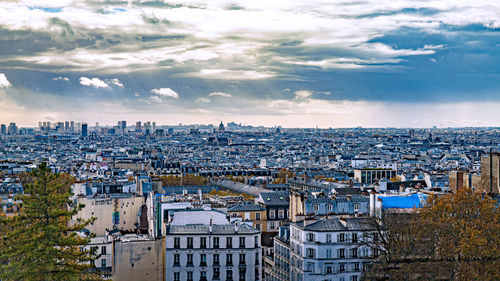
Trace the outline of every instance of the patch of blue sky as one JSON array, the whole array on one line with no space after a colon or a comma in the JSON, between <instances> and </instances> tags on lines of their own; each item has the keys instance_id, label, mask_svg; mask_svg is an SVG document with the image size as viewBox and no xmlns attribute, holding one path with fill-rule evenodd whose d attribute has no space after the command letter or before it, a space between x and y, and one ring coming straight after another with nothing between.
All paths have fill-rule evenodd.
<instances>
[{"instance_id":1,"label":"patch of blue sky","mask_svg":"<svg viewBox=\"0 0 500 281\"><path fill-rule=\"evenodd\" d=\"M64 7L45 7L36 6L32 7L29 7L30 10L41 10L50 13L58 13L62 12L63 8Z\"/></svg>"}]
</instances>

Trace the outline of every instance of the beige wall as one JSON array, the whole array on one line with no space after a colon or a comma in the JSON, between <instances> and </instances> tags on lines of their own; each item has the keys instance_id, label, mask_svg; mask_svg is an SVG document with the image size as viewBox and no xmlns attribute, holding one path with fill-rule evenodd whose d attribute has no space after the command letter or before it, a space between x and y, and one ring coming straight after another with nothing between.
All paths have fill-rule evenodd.
<instances>
[{"instance_id":1,"label":"beige wall","mask_svg":"<svg viewBox=\"0 0 500 281\"><path fill-rule=\"evenodd\" d=\"M86 205L83 209L79 211L77 215L73 219L73 223L79 218L86 220L96 216L96 219L93 224L89 224L86 228L90 231L98 236L104 236L107 228L109 230L113 229L113 215L115 200L117 200L120 219L118 229L123 230L135 230L135 225L138 221L138 213L140 208L143 203L143 197L117 198L107 198L103 197L91 198L84 197L82 198L77 198L77 202Z\"/></svg>"},{"instance_id":2,"label":"beige wall","mask_svg":"<svg viewBox=\"0 0 500 281\"><path fill-rule=\"evenodd\" d=\"M113 257L113 280L128 281L163 281L163 257L164 253L163 240L158 238L157 240L135 241L115 241Z\"/></svg>"}]
</instances>

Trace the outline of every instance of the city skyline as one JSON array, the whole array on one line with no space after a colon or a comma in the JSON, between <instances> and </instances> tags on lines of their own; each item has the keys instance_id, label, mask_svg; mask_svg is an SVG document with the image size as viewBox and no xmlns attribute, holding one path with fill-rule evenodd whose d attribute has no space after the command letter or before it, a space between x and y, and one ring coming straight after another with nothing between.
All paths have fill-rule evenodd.
<instances>
[{"instance_id":1,"label":"city skyline","mask_svg":"<svg viewBox=\"0 0 500 281\"><path fill-rule=\"evenodd\" d=\"M38 121L80 120L89 124L115 124L119 120L155 120L159 126L166 124L217 124L221 121L263 126L339 128L346 127L431 127L500 126L500 84L498 62L500 58L500 4L489 1L403 1L398 3L377 1L346 2L298 1L249 2L219 1L46 1L2 1L0 8L0 124L15 122L20 126L37 126Z\"/></svg>"}]
</instances>

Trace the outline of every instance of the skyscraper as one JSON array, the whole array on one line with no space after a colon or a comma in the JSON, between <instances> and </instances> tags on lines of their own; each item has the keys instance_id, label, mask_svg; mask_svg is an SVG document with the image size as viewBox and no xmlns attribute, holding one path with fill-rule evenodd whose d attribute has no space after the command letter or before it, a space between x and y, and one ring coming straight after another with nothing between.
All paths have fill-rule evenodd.
<instances>
[{"instance_id":1,"label":"skyscraper","mask_svg":"<svg viewBox=\"0 0 500 281\"><path fill-rule=\"evenodd\" d=\"M0 131L2 135L6 135L7 133L7 126L5 124L1 124Z\"/></svg>"},{"instance_id":2,"label":"skyscraper","mask_svg":"<svg viewBox=\"0 0 500 281\"><path fill-rule=\"evenodd\" d=\"M16 123L13 122L9 124L8 131L9 134L13 135L18 133L18 127L17 129Z\"/></svg>"},{"instance_id":3,"label":"skyscraper","mask_svg":"<svg viewBox=\"0 0 500 281\"><path fill-rule=\"evenodd\" d=\"M88 125L85 123L83 123L81 129L81 137L87 137L88 135Z\"/></svg>"},{"instance_id":4,"label":"skyscraper","mask_svg":"<svg viewBox=\"0 0 500 281\"><path fill-rule=\"evenodd\" d=\"M480 187L478 191L486 193L494 193L498 194L500 190L500 185L499 181L500 175L500 153L496 152L491 152L488 154L482 155L481 160L481 183Z\"/></svg>"},{"instance_id":5,"label":"skyscraper","mask_svg":"<svg viewBox=\"0 0 500 281\"><path fill-rule=\"evenodd\" d=\"M139 132L141 131L141 127L142 127L141 121L137 121L136 124L136 131Z\"/></svg>"}]
</instances>

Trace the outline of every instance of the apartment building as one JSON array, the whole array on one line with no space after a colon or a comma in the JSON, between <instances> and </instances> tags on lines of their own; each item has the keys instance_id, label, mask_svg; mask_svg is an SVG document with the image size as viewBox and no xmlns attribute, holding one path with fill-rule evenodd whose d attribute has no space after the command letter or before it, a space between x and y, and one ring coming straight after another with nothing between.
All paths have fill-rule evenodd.
<instances>
[{"instance_id":1,"label":"apartment building","mask_svg":"<svg viewBox=\"0 0 500 281\"><path fill-rule=\"evenodd\" d=\"M309 222L304 220L290 224L290 280L295 281L312 281L316 280L321 281L325 280L338 281L357 281L361 279L362 271L365 267L367 260L372 254L370 248L362 245L361 241L366 237L366 233L372 230L367 222L367 218L350 218L344 219L336 218L334 219L322 219L318 221Z\"/></svg>"},{"instance_id":2,"label":"apartment building","mask_svg":"<svg viewBox=\"0 0 500 281\"><path fill-rule=\"evenodd\" d=\"M261 261L262 253L260 237L260 231L244 223L213 224L210 222L206 224L190 224L190 219L184 219L185 224L176 223L167 226L165 238L165 280L176 281L182 281L240 280L261 280ZM197 211L189 213L196 215ZM186 212L182 218L187 217Z\"/></svg>"}]
</instances>

